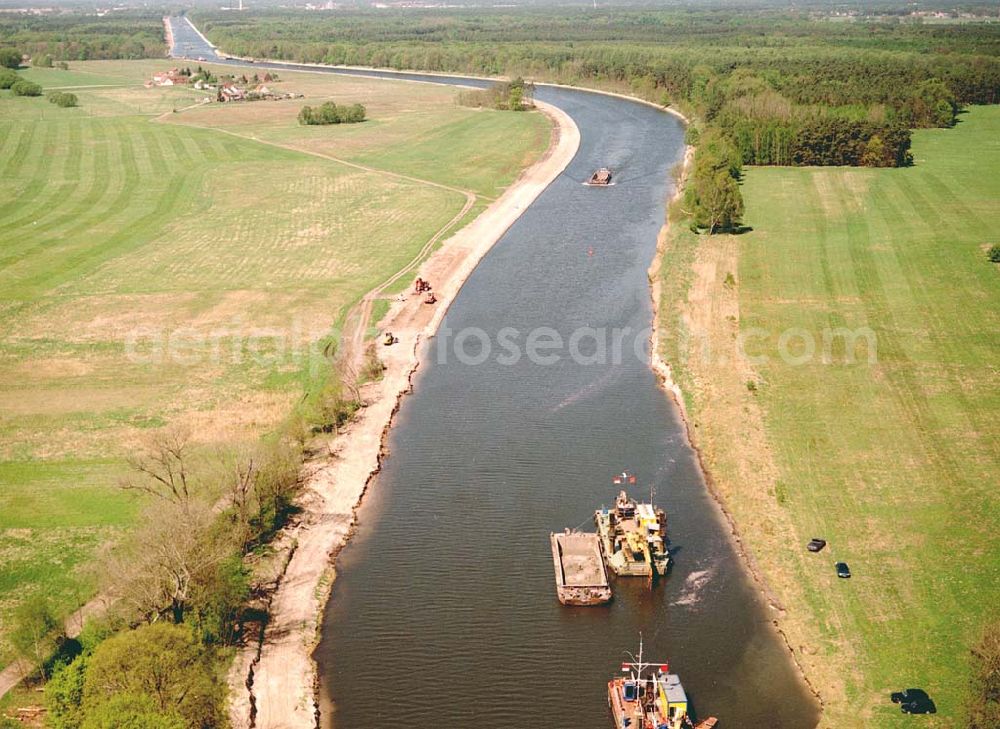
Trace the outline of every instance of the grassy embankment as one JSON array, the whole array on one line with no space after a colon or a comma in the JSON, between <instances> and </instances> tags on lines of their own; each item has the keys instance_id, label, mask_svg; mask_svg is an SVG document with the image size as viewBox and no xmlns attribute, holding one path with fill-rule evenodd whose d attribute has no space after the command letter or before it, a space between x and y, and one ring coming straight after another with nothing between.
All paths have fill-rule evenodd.
<instances>
[{"instance_id":1,"label":"grassy embankment","mask_svg":"<svg viewBox=\"0 0 1000 729\"><path fill-rule=\"evenodd\" d=\"M748 170L743 188L751 231L740 236L694 236L679 221L666 241L661 307L663 350L684 392L695 438L726 504L786 614L782 620L796 654L827 703L825 726L908 726L888 697L889 691L922 686L936 699L939 713L928 726L960 726L969 650L1000 598L1000 500L995 489L1000 466L1000 391L996 387L1000 357L1000 269L986 260L986 247L998 241L994 222L1000 214L1000 108L978 106L962 116L955 130L916 131L912 169L758 168ZM830 364L822 363L824 330L871 328L877 343L877 362L869 362L863 343L857 344L857 362L848 363L842 338L830 348ZM848 560L855 575L849 582L835 578L833 560ZM826 537L830 547L816 556L803 549L812 536ZM780 335L799 331L785 349L794 359L781 358ZM816 341L816 355L806 360L803 335ZM742 358L736 345L738 333L751 333Z\"/></svg>"},{"instance_id":2,"label":"grassy embankment","mask_svg":"<svg viewBox=\"0 0 1000 729\"><path fill-rule=\"evenodd\" d=\"M141 82L166 62L74 62L70 71L26 69L21 74L50 88L73 87L81 107L62 110L44 100L0 95L0 535L0 665L6 665L12 650L4 637L17 604L40 592L66 613L92 593L96 580L85 567L101 543L129 528L138 505L115 488L129 454L160 428L177 425L189 429L198 445L214 450L256 438L281 420L310 385L309 343L325 336L353 302L408 262L429 238L463 208L467 189L483 201L498 195L548 144L549 124L540 114L506 114L468 110L454 104L454 89L287 73L275 87L306 94L302 100L208 107L170 115L207 95L185 88L143 89ZM295 118L300 106L329 99L366 104L371 121L359 125L299 128ZM276 339L263 340L264 357L254 357L245 338L260 332L284 335L304 356L278 353ZM452 190L346 166L293 147L441 183ZM139 327L138 362L126 355L126 340ZM179 332L176 357L169 354L170 332ZM219 345L194 340L222 332ZM153 336L163 337L160 357L154 349Z\"/></svg>"}]
</instances>

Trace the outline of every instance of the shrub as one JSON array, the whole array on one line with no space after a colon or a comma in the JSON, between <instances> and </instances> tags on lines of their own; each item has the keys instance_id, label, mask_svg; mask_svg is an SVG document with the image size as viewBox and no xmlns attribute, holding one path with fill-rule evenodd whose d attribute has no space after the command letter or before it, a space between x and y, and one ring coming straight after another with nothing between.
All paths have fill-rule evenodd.
<instances>
[{"instance_id":1,"label":"shrub","mask_svg":"<svg viewBox=\"0 0 1000 729\"><path fill-rule=\"evenodd\" d=\"M993 245L988 252L988 257L991 262L996 263L1000 263L1000 245Z\"/></svg>"},{"instance_id":2,"label":"shrub","mask_svg":"<svg viewBox=\"0 0 1000 729\"><path fill-rule=\"evenodd\" d=\"M36 97L42 95L42 88L39 84L22 79L18 79L10 88L16 96Z\"/></svg>"},{"instance_id":3,"label":"shrub","mask_svg":"<svg viewBox=\"0 0 1000 729\"><path fill-rule=\"evenodd\" d=\"M0 68L0 89L10 89L20 78L14 71L6 68Z\"/></svg>"},{"instance_id":4,"label":"shrub","mask_svg":"<svg viewBox=\"0 0 1000 729\"><path fill-rule=\"evenodd\" d=\"M45 660L54 647L53 634L59 626L59 622L46 598L37 596L29 599L16 609L14 619L14 628L11 633L10 640L21 654L32 661L36 668L43 668Z\"/></svg>"},{"instance_id":5,"label":"shrub","mask_svg":"<svg viewBox=\"0 0 1000 729\"><path fill-rule=\"evenodd\" d=\"M22 55L20 52L13 49L6 48L4 49L0 49L0 66L10 69L15 69L19 67L21 63Z\"/></svg>"},{"instance_id":6,"label":"shrub","mask_svg":"<svg viewBox=\"0 0 1000 729\"><path fill-rule=\"evenodd\" d=\"M346 111L342 108L342 121L345 123L356 123L364 121L366 117L366 110L364 106L356 103L347 108Z\"/></svg>"},{"instance_id":7,"label":"shrub","mask_svg":"<svg viewBox=\"0 0 1000 729\"><path fill-rule=\"evenodd\" d=\"M376 349L373 345L369 345L366 351L364 361L359 376L359 381L363 383L381 380L384 374L385 366L378 356Z\"/></svg>"},{"instance_id":8,"label":"shrub","mask_svg":"<svg viewBox=\"0 0 1000 729\"><path fill-rule=\"evenodd\" d=\"M360 399L350 382L345 381L338 373L331 373L328 379L319 394L313 419L316 424L313 428L320 432L339 432L340 428L348 422L361 407Z\"/></svg>"},{"instance_id":9,"label":"shrub","mask_svg":"<svg viewBox=\"0 0 1000 729\"><path fill-rule=\"evenodd\" d=\"M978 643L971 651L971 676L966 708L968 729L986 729L1000 725L1000 620L987 625Z\"/></svg>"},{"instance_id":10,"label":"shrub","mask_svg":"<svg viewBox=\"0 0 1000 729\"><path fill-rule=\"evenodd\" d=\"M52 56L48 54L46 54L40 57L32 59L32 65L38 67L48 68L52 68L54 64Z\"/></svg>"},{"instance_id":11,"label":"shrub","mask_svg":"<svg viewBox=\"0 0 1000 729\"><path fill-rule=\"evenodd\" d=\"M87 655L76 658L70 663L56 668L52 677L45 687L45 703L48 711L47 724L52 729L78 729L83 722L82 702L87 666Z\"/></svg>"},{"instance_id":12,"label":"shrub","mask_svg":"<svg viewBox=\"0 0 1000 729\"><path fill-rule=\"evenodd\" d=\"M65 108L76 107L78 104L78 100L75 94L64 92L54 92L48 95L48 100L52 103L60 107Z\"/></svg>"}]
</instances>

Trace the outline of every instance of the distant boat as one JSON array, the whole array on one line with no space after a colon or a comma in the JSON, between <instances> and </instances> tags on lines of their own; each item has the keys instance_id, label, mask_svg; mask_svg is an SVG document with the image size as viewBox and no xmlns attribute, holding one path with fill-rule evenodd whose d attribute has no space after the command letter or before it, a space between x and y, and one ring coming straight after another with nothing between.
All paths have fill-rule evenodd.
<instances>
[{"instance_id":1,"label":"distant boat","mask_svg":"<svg viewBox=\"0 0 1000 729\"><path fill-rule=\"evenodd\" d=\"M587 184L595 186L606 186L611 184L613 173L608 167L602 167L594 172Z\"/></svg>"}]
</instances>

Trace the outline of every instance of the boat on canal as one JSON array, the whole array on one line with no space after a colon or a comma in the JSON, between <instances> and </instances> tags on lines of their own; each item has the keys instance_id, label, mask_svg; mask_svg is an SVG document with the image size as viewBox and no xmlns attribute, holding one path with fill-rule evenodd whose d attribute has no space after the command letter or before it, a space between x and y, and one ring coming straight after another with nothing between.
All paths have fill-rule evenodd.
<instances>
[{"instance_id":1,"label":"boat on canal","mask_svg":"<svg viewBox=\"0 0 1000 729\"><path fill-rule=\"evenodd\" d=\"M711 729L717 725L717 719L711 717L695 725L689 714L688 699L679 677L669 671L669 665L665 663L644 662L641 638L638 656L628 655L632 660L621 663L624 676L617 677L608 682L608 702L616 729Z\"/></svg>"},{"instance_id":2,"label":"boat on canal","mask_svg":"<svg viewBox=\"0 0 1000 729\"><path fill-rule=\"evenodd\" d=\"M587 182L585 184L592 186L608 186L612 184L613 173L608 167L602 167L594 172Z\"/></svg>"},{"instance_id":3,"label":"boat on canal","mask_svg":"<svg viewBox=\"0 0 1000 729\"><path fill-rule=\"evenodd\" d=\"M670 559L667 547L667 519L665 511L654 506L651 495L649 503L636 502L623 488L616 498L614 507L597 509L594 518L608 569L618 576L643 576L650 580L665 575L669 567ZM635 476L626 471L614 478L614 483L620 485L636 484Z\"/></svg>"}]
</instances>

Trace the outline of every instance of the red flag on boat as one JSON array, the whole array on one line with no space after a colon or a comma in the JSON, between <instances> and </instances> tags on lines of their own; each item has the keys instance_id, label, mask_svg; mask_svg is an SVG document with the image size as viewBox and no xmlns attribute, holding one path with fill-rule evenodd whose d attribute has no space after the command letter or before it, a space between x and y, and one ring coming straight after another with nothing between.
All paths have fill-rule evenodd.
<instances>
[{"instance_id":1,"label":"red flag on boat","mask_svg":"<svg viewBox=\"0 0 1000 729\"><path fill-rule=\"evenodd\" d=\"M664 664L660 666L660 672L664 673L668 673L669 668L668 664Z\"/></svg>"},{"instance_id":2,"label":"red flag on boat","mask_svg":"<svg viewBox=\"0 0 1000 729\"><path fill-rule=\"evenodd\" d=\"M629 671L630 667L631 666L627 663L622 663L622 668L620 669L624 672L625 672Z\"/></svg>"}]
</instances>

